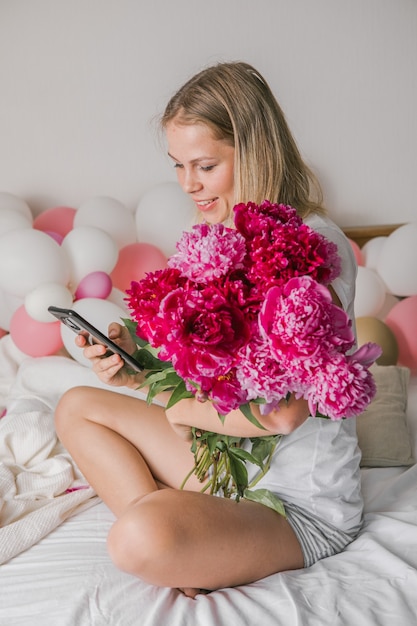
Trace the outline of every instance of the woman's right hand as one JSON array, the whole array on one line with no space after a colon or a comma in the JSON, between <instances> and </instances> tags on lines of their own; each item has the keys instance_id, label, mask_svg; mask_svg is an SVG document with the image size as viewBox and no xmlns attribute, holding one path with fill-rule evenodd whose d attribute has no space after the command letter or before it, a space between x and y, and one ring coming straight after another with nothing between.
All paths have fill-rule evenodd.
<instances>
[{"instance_id":1,"label":"woman's right hand","mask_svg":"<svg viewBox=\"0 0 417 626\"><path fill-rule=\"evenodd\" d=\"M131 374L125 366L124 362L118 354L111 354L108 356L104 356L108 350L103 344L98 343L90 344L88 341L88 333L83 332L76 336L75 342L77 346L84 348L83 353L86 358L91 361L93 370L100 380L107 385L118 386L126 386L132 388L136 388L144 381L144 374L140 373ZM136 349L136 345L131 337L129 332L126 327L114 322L109 325L108 332L109 338L131 355Z\"/></svg>"}]
</instances>

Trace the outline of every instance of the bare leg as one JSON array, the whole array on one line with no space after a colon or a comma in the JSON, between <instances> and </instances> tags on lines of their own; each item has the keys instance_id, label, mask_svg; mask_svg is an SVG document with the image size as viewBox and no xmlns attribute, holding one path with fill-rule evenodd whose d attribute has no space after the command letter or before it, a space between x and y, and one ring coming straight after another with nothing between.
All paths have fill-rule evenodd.
<instances>
[{"instance_id":1,"label":"bare leg","mask_svg":"<svg viewBox=\"0 0 417 626\"><path fill-rule=\"evenodd\" d=\"M243 500L238 503L230 500L188 491L162 490L151 494L132 504L126 512L114 525L109 534L109 551L116 564L122 569L156 585L183 588L189 596L196 589L213 590L252 582L279 571L304 567L301 549L291 527L285 519L263 505Z\"/></svg>"},{"instance_id":2,"label":"bare leg","mask_svg":"<svg viewBox=\"0 0 417 626\"><path fill-rule=\"evenodd\" d=\"M117 516L123 513L131 502L159 488L156 481L171 487L179 487L184 477L192 467L194 462L189 443L180 439L174 432L165 416L165 410L155 405L149 406L143 401L110 391L87 387L79 387L70 390L62 397L56 410L55 421L58 435L71 454L86 478L100 496ZM190 478L189 487L197 489L202 488L196 479Z\"/></svg>"},{"instance_id":3,"label":"bare leg","mask_svg":"<svg viewBox=\"0 0 417 626\"><path fill-rule=\"evenodd\" d=\"M180 588L188 595L194 596L199 588L209 590L252 582L275 572L303 567L301 548L288 522L272 510L253 502L236 502L199 493L200 483L193 477L187 484L188 492L177 489L194 462L189 443L181 440L171 428L162 409L120 394L91 388L77 388L64 395L57 409L56 420L58 433L89 482L118 517L109 534L108 545L111 557L120 568L152 584ZM158 482L173 488L159 490Z\"/></svg>"}]
</instances>

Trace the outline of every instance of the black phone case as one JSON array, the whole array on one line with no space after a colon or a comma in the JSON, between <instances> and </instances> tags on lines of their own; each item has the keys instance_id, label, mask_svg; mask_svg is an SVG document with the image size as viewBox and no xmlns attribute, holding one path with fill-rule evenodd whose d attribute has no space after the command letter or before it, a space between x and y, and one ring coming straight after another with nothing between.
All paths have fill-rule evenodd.
<instances>
[{"instance_id":1,"label":"black phone case","mask_svg":"<svg viewBox=\"0 0 417 626\"><path fill-rule=\"evenodd\" d=\"M67 309L51 306L47 310L74 332L78 334L83 330L87 331L89 334L99 342L105 345L111 352L119 354L126 364L134 370L140 372L145 368L140 363L116 344L110 339L91 324L75 311L71 309Z\"/></svg>"}]
</instances>

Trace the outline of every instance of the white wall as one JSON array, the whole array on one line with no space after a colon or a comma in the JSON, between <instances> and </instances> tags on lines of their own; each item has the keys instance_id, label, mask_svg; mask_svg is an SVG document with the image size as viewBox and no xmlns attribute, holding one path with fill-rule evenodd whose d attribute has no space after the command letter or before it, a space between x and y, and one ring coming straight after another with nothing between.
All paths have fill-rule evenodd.
<instances>
[{"instance_id":1,"label":"white wall","mask_svg":"<svg viewBox=\"0 0 417 626\"><path fill-rule=\"evenodd\" d=\"M133 208L147 187L174 178L151 119L161 112L167 99L187 78L202 67L219 60L244 60L256 66L268 79L286 113L303 155L320 177L331 214L341 226L416 220L417 74L417 1L409 0L148 0L0 0L0 190L22 196L36 212L58 205L77 206L92 195L111 195Z\"/></svg>"}]
</instances>

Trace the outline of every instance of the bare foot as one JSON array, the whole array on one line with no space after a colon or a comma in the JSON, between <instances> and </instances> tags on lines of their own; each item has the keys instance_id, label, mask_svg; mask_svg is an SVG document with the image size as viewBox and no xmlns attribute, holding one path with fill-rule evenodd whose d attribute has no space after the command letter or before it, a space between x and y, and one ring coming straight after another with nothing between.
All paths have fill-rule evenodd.
<instances>
[{"instance_id":1,"label":"bare foot","mask_svg":"<svg viewBox=\"0 0 417 626\"><path fill-rule=\"evenodd\" d=\"M206 594L210 593L210 590L195 588L178 588L179 591L186 596L195 599L195 597L199 594Z\"/></svg>"}]
</instances>

